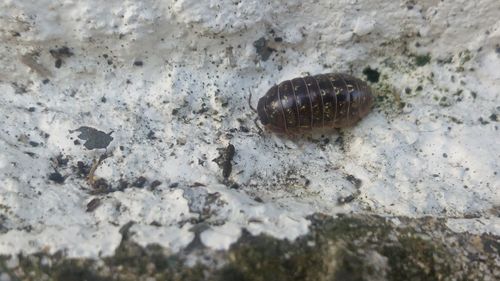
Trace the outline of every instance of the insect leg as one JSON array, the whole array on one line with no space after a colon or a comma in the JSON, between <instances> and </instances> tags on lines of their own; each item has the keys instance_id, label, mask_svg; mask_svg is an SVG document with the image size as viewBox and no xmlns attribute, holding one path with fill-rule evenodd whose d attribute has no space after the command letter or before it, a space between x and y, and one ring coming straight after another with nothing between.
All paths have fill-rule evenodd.
<instances>
[{"instance_id":1,"label":"insect leg","mask_svg":"<svg viewBox=\"0 0 500 281\"><path fill-rule=\"evenodd\" d=\"M261 128L258 124L257 121L259 117L257 117L253 120L254 122L254 123L257 128L259 132L259 135L262 135L263 134L263 130Z\"/></svg>"}]
</instances>

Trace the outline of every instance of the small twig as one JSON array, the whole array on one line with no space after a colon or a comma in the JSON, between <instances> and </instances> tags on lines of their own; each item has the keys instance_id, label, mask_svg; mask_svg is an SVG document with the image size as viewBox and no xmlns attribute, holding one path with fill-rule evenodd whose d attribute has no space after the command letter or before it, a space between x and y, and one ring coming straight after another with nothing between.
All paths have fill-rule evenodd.
<instances>
[{"instance_id":1,"label":"small twig","mask_svg":"<svg viewBox=\"0 0 500 281\"><path fill-rule=\"evenodd\" d=\"M95 172L99 166L102 162L104 160L110 156L106 153L105 153L101 155L97 161L95 160L94 159L93 164L87 176L87 180L90 185L93 186L94 186L95 182Z\"/></svg>"}]
</instances>

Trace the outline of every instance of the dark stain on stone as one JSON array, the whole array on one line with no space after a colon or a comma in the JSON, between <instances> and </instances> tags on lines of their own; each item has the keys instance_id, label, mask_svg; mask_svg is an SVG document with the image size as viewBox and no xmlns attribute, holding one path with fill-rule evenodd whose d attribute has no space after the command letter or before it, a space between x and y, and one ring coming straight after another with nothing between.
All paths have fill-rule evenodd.
<instances>
[{"instance_id":1,"label":"dark stain on stone","mask_svg":"<svg viewBox=\"0 0 500 281\"><path fill-rule=\"evenodd\" d=\"M155 140L156 139L155 132L152 130L150 130L147 135L147 138L151 140Z\"/></svg>"},{"instance_id":2,"label":"dark stain on stone","mask_svg":"<svg viewBox=\"0 0 500 281\"><path fill-rule=\"evenodd\" d=\"M58 171L54 171L56 172L50 173L48 179L56 183L60 184L64 183L65 179Z\"/></svg>"},{"instance_id":3,"label":"dark stain on stone","mask_svg":"<svg viewBox=\"0 0 500 281\"><path fill-rule=\"evenodd\" d=\"M268 46L268 42L265 37L261 37L253 43L253 45L255 48L257 53L262 61L267 61L273 52L277 50L273 49Z\"/></svg>"},{"instance_id":4,"label":"dark stain on stone","mask_svg":"<svg viewBox=\"0 0 500 281\"><path fill-rule=\"evenodd\" d=\"M33 147L38 147L40 144L37 142L33 141L29 141L29 144Z\"/></svg>"},{"instance_id":5,"label":"dark stain on stone","mask_svg":"<svg viewBox=\"0 0 500 281\"><path fill-rule=\"evenodd\" d=\"M162 182L158 180L153 180L155 181L151 182L150 187L154 189L155 188L161 185L162 183Z\"/></svg>"},{"instance_id":6,"label":"dark stain on stone","mask_svg":"<svg viewBox=\"0 0 500 281\"><path fill-rule=\"evenodd\" d=\"M68 58L74 55L71 51L67 46L63 46L63 47L56 49L52 49L49 51L52 56L55 60L55 62L54 64L56 68L60 68L62 65L64 59L67 58Z\"/></svg>"},{"instance_id":7,"label":"dark stain on stone","mask_svg":"<svg viewBox=\"0 0 500 281\"><path fill-rule=\"evenodd\" d=\"M136 223L133 221L129 221L120 228L119 232L122 236L122 241L127 241L129 238L131 234L130 232L130 228Z\"/></svg>"},{"instance_id":8,"label":"dark stain on stone","mask_svg":"<svg viewBox=\"0 0 500 281\"><path fill-rule=\"evenodd\" d=\"M86 212L92 212L100 206L101 202L102 201L98 198L93 198L87 205Z\"/></svg>"},{"instance_id":9,"label":"dark stain on stone","mask_svg":"<svg viewBox=\"0 0 500 281\"><path fill-rule=\"evenodd\" d=\"M118 184L117 190L120 191L122 191L129 187L129 182L127 180L123 179L119 179Z\"/></svg>"},{"instance_id":10,"label":"dark stain on stone","mask_svg":"<svg viewBox=\"0 0 500 281\"><path fill-rule=\"evenodd\" d=\"M143 188L147 180L145 177L141 176L137 178L132 184L133 187Z\"/></svg>"},{"instance_id":11,"label":"dark stain on stone","mask_svg":"<svg viewBox=\"0 0 500 281\"><path fill-rule=\"evenodd\" d=\"M235 154L235 149L234 145L230 144L225 148L219 148L219 156L215 159L211 160L214 162L218 164L222 169L222 173L224 178L227 179L230 175L232 171L232 160Z\"/></svg>"},{"instance_id":12,"label":"dark stain on stone","mask_svg":"<svg viewBox=\"0 0 500 281\"><path fill-rule=\"evenodd\" d=\"M62 59L58 58L58 60L57 58L54 65L56 68L60 68L62 65Z\"/></svg>"},{"instance_id":13,"label":"dark stain on stone","mask_svg":"<svg viewBox=\"0 0 500 281\"><path fill-rule=\"evenodd\" d=\"M107 194L113 192L112 186L108 183L106 179L102 178L99 178L92 183L92 186L93 190L89 193L92 194L96 194L94 195L101 194Z\"/></svg>"},{"instance_id":14,"label":"dark stain on stone","mask_svg":"<svg viewBox=\"0 0 500 281\"><path fill-rule=\"evenodd\" d=\"M337 199L337 203L340 205L349 203L353 201L356 197L356 196L352 194L344 197L340 197Z\"/></svg>"},{"instance_id":15,"label":"dark stain on stone","mask_svg":"<svg viewBox=\"0 0 500 281\"><path fill-rule=\"evenodd\" d=\"M91 166L87 164L86 164L82 161L78 161L76 167L73 167L73 169L81 179L87 177L90 172L91 168Z\"/></svg>"},{"instance_id":16,"label":"dark stain on stone","mask_svg":"<svg viewBox=\"0 0 500 281\"><path fill-rule=\"evenodd\" d=\"M62 154L58 154L60 155L57 155L55 159L54 159L57 166L60 167L66 167L69 161L69 159L63 155Z\"/></svg>"},{"instance_id":17,"label":"dark stain on stone","mask_svg":"<svg viewBox=\"0 0 500 281\"><path fill-rule=\"evenodd\" d=\"M88 150L97 149L105 149L110 143L113 139L110 135L114 132L106 133L98 130L91 127L83 126L75 130L70 130L70 133L79 132L78 138L85 141L84 145Z\"/></svg>"},{"instance_id":18,"label":"dark stain on stone","mask_svg":"<svg viewBox=\"0 0 500 281\"><path fill-rule=\"evenodd\" d=\"M349 174L349 175L346 176L345 179L352 183L355 187L357 189L359 189L360 188L362 184L362 180L358 178L357 178L354 176Z\"/></svg>"},{"instance_id":19,"label":"dark stain on stone","mask_svg":"<svg viewBox=\"0 0 500 281\"><path fill-rule=\"evenodd\" d=\"M55 58L66 57L70 57L74 55L74 54L67 46L63 46L63 47L57 49L53 49L49 51L51 55Z\"/></svg>"},{"instance_id":20,"label":"dark stain on stone","mask_svg":"<svg viewBox=\"0 0 500 281\"><path fill-rule=\"evenodd\" d=\"M430 54L426 54L424 55L417 55L415 58L415 65L421 67L419 66L423 66L429 63L431 59L431 58Z\"/></svg>"},{"instance_id":21,"label":"dark stain on stone","mask_svg":"<svg viewBox=\"0 0 500 281\"><path fill-rule=\"evenodd\" d=\"M366 77L367 80L373 83L375 83L379 82L380 74L380 73L377 69L373 69L369 67L366 67L363 71L363 73Z\"/></svg>"}]
</instances>

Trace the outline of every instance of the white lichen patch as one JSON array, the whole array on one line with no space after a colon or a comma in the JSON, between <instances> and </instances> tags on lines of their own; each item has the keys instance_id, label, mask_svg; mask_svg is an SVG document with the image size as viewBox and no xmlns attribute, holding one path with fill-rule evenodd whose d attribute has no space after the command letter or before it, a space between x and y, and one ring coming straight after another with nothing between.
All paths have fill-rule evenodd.
<instances>
[{"instance_id":1,"label":"white lichen patch","mask_svg":"<svg viewBox=\"0 0 500 281\"><path fill-rule=\"evenodd\" d=\"M499 2L492 0L479 2L419 1L419 5L398 1L316 1L312 3L272 1L105 1L6 1L0 7L0 254L62 251L71 257L112 255L124 236L142 245L158 244L175 253L200 240L203 245L215 249L227 249L245 230L255 235L262 234L292 240L308 232L310 214L369 213L387 216L429 216L449 218L448 226L455 231L499 234L496 219L500 196L498 116L500 112L500 47ZM268 132L260 134L253 121L256 116L246 102L251 92L253 105L274 83L297 76L339 71L369 80L377 95L374 110L356 126L338 131L321 132L294 138L281 137ZM89 149L77 130L90 127L87 133L107 137L106 148ZM229 178L223 178L223 164L213 162L230 143L235 147Z\"/></svg>"}]
</instances>

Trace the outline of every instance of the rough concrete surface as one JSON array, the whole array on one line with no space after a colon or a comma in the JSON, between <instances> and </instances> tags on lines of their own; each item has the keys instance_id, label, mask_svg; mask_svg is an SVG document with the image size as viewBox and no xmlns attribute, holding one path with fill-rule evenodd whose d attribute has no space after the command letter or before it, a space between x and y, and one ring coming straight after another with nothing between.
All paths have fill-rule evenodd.
<instances>
[{"instance_id":1,"label":"rough concrete surface","mask_svg":"<svg viewBox=\"0 0 500 281\"><path fill-rule=\"evenodd\" d=\"M248 246L245 241L255 239L303 252L302 241L313 234L315 242L329 240L314 235L319 215L338 224L340 214L349 214L357 223L369 225L373 217L388 222L386 234L393 231L396 241L403 239L394 220L407 220L408 231L420 233L421 218L436 219L447 237L488 237L493 250L486 255L486 247L479 247L478 280L496 279L498 269L483 269L498 262L498 236L500 232L500 158L498 120L500 113L500 2L494 0L472 1L367 1L200 1L188 0L166 1L50 1L1 0L0 4L0 251L3 273L0 279L22 278L15 274L18 267L47 273L34 265L44 261L49 266L66 262L76 270L81 267L71 261L111 267L119 262L119 251L128 251L127 245L143 251L156 246L163 256L212 276L234 257L230 250ZM369 82L377 96L373 111L353 128L314 133L292 138L259 132L247 100L251 92L253 105L275 83L302 75L344 71ZM319 273L345 281L340 273L352 266L365 268L368 272L359 279L402 280L391 272L418 272L414 280L461 279L453 265L433 276L418 275L428 269L395 264L382 244L368 251L361 242L349 248L352 258L339 267L344 258L335 259L337 250L322 253L336 265L325 265ZM424 264L443 264L424 255L415 257L420 246L443 249L443 257L451 257L449 242L427 230L423 234L431 244L400 245L401 256L410 257ZM465 265L476 259L466 242L460 244ZM381 275L372 275L374 263L383 268ZM42 261L18 263L38 256ZM235 273L253 276L240 267ZM95 276L114 277L95 271ZM350 237L343 234L335 243ZM241 261L252 257L237 256Z\"/></svg>"}]
</instances>

